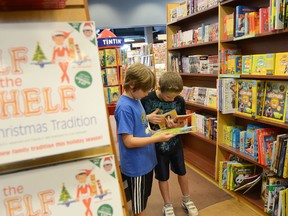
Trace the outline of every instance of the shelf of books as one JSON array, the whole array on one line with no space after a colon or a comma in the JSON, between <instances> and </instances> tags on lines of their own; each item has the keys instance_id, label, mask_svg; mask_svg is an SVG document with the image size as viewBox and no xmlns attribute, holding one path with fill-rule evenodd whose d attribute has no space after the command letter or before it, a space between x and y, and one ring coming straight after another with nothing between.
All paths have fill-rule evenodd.
<instances>
[{"instance_id":1,"label":"shelf of books","mask_svg":"<svg viewBox=\"0 0 288 216\"><path fill-rule=\"evenodd\" d=\"M288 48L284 45L288 35L287 26L287 2L275 0L255 1L241 0L220 1L219 10L219 64L218 97L219 101L218 112L218 120L217 161L216 165L218 176L219 185L228 190L233 191L238 197L246 199L255 210L262 214L283 215L286 203L285 199L288 183L288 155L287 140L288 134L287 113L287 77ZM235 184L237 178L240 174L231 171L236 164L243 169L248 167L253 167L253 171L249 173L245 172L242 180ZM228 156L232 154L236 157L231 161ZM260 174L262 179L257 180Z\"/></svg>"},{"instance_id":2,"label":"shelf of books","mask_svg":"<svg viewBox=\"0 0 288 216\"><path fill-rule=\"evenodd\" d=\"M191 123L195 126L192 133L183 135L183 140L186 160L201 170L218 183L220 187L230 192L249 205L261 215L265 214L283 215L286 203L288 180L288 150L287 145L288 135L288 113L287 109L288 81L288 50L287 46L288 26L288 2L280 0L233 0L221 1L212 6L212 1L199 1L194 5L195 1L186 1L182 3L167 5L167 62L168 70L180 73L183 79L184 87L182 95L186 101L186 108L195 113L192 117ZM202 163L211 168L205 168Z\"/></svg>"},{"instance_id":3,"label":"shelf of books","mask_svg":"<svg viewBox=\"0 0 288 216\"><path fill-rule=\"evenodd\" d=\"M192 165L204 171L210 178L215 179L216 141L217 134L216 131L217 124L216 91L216 84L218 69L218 10L217 1L210 1L208 5L193 5L192 0L177 4L167 4L167 70L179 73L183 77L184 88L182 95L186 102L186 109L196 114L192 116L191 124L193 132L183 135L183 140L185 159Z\"/></svg>"}]
</instances>

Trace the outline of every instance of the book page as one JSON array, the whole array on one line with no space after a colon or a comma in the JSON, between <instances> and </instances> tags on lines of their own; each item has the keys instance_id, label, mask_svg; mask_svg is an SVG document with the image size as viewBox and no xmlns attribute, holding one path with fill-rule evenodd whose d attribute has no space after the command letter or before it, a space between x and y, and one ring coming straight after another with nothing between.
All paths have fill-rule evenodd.
<instances>
[{"instance_id":1,"label":"book page","mask_svg":"<svg viewBox=\"0 0 288 216\"><path fill-rule=\"evenodd\" d=\"M154 134L151 136L157 136L163 133L169 132L177 135L182 134L188 133L192 131L192 128L195 126L186 126L184 127L174 128L164 129L160 130L162 129L159 130Z\"/></svg>"}]
</instances>

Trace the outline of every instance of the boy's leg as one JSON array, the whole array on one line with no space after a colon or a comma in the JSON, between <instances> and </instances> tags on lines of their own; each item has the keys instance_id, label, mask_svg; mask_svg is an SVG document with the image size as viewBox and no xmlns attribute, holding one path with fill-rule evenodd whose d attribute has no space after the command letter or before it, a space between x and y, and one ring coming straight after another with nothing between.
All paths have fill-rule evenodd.
<instances>
[{"instance_id":1,"label":"boy's leg","mask_svg":"<svg viewBox=\"0 0 288 216\"><path fill-rule=\"evenodd\" d=\"M134 177L127 177L128 187L130 188L132 205L132 210L135 215L142 215L145 209L146 209L148 198L150 196L152 188L153 176L153 171L152 171L147 174L142 176Z\"/></svg>"},{"instance_id":2,"label":"boy's leg","mask_svg":"<svg viewBox=\"0 0 288 216\"><path fill-rule=\"evenodd\" d=\"M182 195L182 206L183 208L189 216L198 216L198 211L194 204L191 200L190 197L188 179L186 173L186 169L184 159L183 149L182 148L175 152L171 158L171 167L173 172L178 175L178 182L181 189Z\"/></svg>"},{"instance_id":3,"label":"boy's leg","mask_svg":"<svg viewBox=\"0 0 288 216\"><path fill-rule=\"evenodd\" d=\"M169 175L170 171L169 166L170 162L169 155L167 155L157 154L157 157L158 163L155 168L155 174L156 178L158 181L158 183L162 198L163 198L164 204L163 210L164 216L175 216L173 207L170 196L168 178L169 180Z\"/></svg>"}]
</instances>

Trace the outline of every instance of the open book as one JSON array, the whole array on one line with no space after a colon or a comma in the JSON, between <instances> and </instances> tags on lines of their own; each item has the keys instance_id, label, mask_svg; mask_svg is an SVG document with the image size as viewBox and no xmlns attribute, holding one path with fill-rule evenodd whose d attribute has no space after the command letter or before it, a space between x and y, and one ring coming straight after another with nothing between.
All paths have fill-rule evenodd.
<instances>
[{"instance_id":1,"label":"open book","mask_svg":"<svg viewBox=\"0 0 288 216\"><path fill-rule=\"evenodd\" d=\"M194 113L183 115L178 115L175 109L173 110L172 110L164 114L163 115L164 118L162 122L158 124L160 129L165 129L166 127L166 119L170 117L175 122L182 122L186 120L193 115L194 115Z\"/></svg>"},{"instance_id":2,"label":"open book","mask_svg":"<svg viewBox=\"0 0 288 216\"><path fill-rule=\"evenodd\" d=\"M192 128L195 126L184 126L186 127L172 128L166 129L162 129L158 130L154 135L153 133L153 136L157 136L163 133L168 132L172 133L177 135L182 134L188 133L192 131Z\"/></svg>"},{"instance_id":3,"label":"open book","mask_svg":"<svg viewBox=\"0 0 288 216\"><path fill-rule=\"evenodd\" d=\"M251 176L243 180L243 182L236 187L235 186L234 191L244 191L241 193L245 194L247 192L259 182L261 181L262 177L262 175L261 174L258 174Z\"/></svg>"}]
</instances>

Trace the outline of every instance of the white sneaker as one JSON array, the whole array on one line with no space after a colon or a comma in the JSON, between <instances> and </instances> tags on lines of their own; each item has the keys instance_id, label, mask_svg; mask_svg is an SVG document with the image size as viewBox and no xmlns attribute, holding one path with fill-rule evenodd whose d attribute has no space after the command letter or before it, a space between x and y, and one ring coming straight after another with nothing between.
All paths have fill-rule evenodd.
<instances>
[{"instance_id":1,"label":"white sneaker","mask_svg":"<svg viewBox=\"0 0 288 216\"><path fill-rule=\"evenodd\" d=\"M174 211L172 204L171 205L167 205L163 207L163 212L164 216L175 216Z\"/></svg>"},{"instance_id":2,"label":"white sneaker","mask_svg":"<svg viewBox=\"0 0 288 216\"><path fill-rule=\"evenodd\" d=\"M198 210L194 204L190 199L188 202L182 202L182 207L189 216L198 216Z\"/></svg>"}]
</instances>

